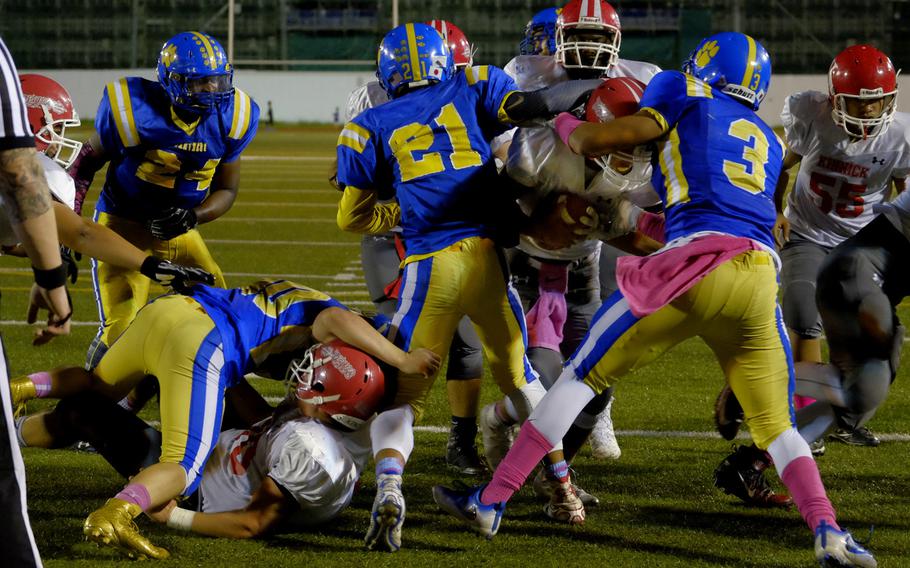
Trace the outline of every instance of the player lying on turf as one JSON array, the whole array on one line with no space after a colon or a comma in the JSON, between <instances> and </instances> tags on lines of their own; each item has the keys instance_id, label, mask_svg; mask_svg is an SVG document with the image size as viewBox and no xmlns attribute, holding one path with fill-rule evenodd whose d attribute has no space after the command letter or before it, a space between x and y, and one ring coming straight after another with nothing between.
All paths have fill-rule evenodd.
<instances>
[{"instance_id":1,"label":"player lying on turf","mask_svg":"<svg viewBox=\"0 0 910 568\"><path fill-rule=\"evenodd\" d=\"M109 228L81 217L74 210L75 189L73 181L64 169L75 157L81 144L66 137L66 127L77 127L80 123L67 90L50 77L34 74L22 74L20 79L28 113L29 124L36 139L36 147L39 151L38 157L54 200L53 205L59 240L64 247L121 268L141 273L159 284L170 285L179 290L189 282L213 283L213 275L201 269L181 266L158 258L138 249ZM6 255L26 256L5 216L0 216L0 242ZM28 315L29 324L34 321L39 309L45 308L37 289L33 287ZM69 251L64 251L63 255L72 283L76 281L78 269ZM55 336L39 329L34 340L36 344L45 343Z\"/></svg>"},{"instance_id":2,"label":"player lying on turf","mask_svg":"<svg viewBox=\"0 0 910 568\"><path fill-rule=\"evenodd\" d=\"M516 441L489 484L463 491L434 487L434 498L441 507L489 538L496 534L505 505L543 456L561 439L580 410L608 385L690 337L701 336L715 354L734 393L740 398L757 445L769 451L803 518L815 535L815 557L820 563L874 568L876 559L839 526L809 448L793 424L790 394L792 363L777 301L777 276L772 229L776 218L772 195L782 165L783 147L771 128L756 115L772 76L770 58L759 42L744 34L727 32L704 38L685 64L684 72L666 71L655 76L643 94L640 113L602 124L579 121L570 115L558 116L556 129L573 150L586 156L598 156L660 139L659 160L652 179L665 205L667 246L659 252L645 258L626 257L618 263L619 290L602 306L587 336L557 382L531 414Z\"/></svg>"},{"instance_id":3,"label":"player lying on turf","mask_svg":"<svg viewBox=\"0 0 910 568\"><path fill-rule=\"evenodd\" d=\"M10 382L15 403L38 396L60 398L90 389L118 402L146 375L154 375L159 380L162 441L162 453L158 462L142 470L116 496L86 518L83 531L91 541L116 547L132 557L166 558L169 552L156 546L139 533L133 519L144 511L158 508L178 496L192 493L198 487L202 470L216 444L221 423L224 392L250 372L283 378L289 352L319 341L324 342L337 338L413 376L428 376L438 371L439 357L425 349L404 352L393 345L361 318L327 295L290 281L261 281L244 288L226 290L197 284L186 296L170 294L159 298L144 307L91 373L78 366L33 374Z\"/></svg>"},{"instance_id":4,"label":"player lying on turf","mask_svg":"<svg viewBox=\"0 0 910 568\"><path fill-rule=\"evenodd\" d=\"M151 518L175 529L218 537L249 538L260 536L286 523L289 527L314 525L336 517L350 502L359 476L369 459L369 428L365 424L379 406L384 392L384 376L378 365L363 353L337 340L296 352L288 367L289 397L274 411L245 380L225 392L228 406L244 425L222 431L204 470L198 490L188 501L196 501L193 508L180 508L173 499L160 509L146 511ZM81 393L63 400L52 410L17 420L17 433L22 446L62 448L79 439L89 441L120 474L130 478L159 460L161 452L161 434L129 411L97 393Z\"/></svg>"}]
</instances>

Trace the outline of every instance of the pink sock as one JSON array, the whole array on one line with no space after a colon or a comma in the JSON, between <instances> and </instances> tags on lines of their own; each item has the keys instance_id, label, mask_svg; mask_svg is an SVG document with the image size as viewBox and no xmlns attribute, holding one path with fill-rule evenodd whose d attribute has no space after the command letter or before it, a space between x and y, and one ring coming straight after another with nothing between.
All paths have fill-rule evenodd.
<instances>
[{"instance_id":1,"label":"pink sock","mask_svg":"<svg viewBox=\"0 0 910 568\"><path fill-rule=\"evenodd\" d=\"M150 496L146 486L139 484L132 483L125 486L115 497L116 498L138 505L143 512L148 509L150 505Z\"/></svg>"},{"instance_id":2,"label":"pink sock","mask_svg":"<svg viewBox=\"0 0 910 568\"><path fill-rule=\"evenodd\" d=\"M799 511L813 532L822 521L839 530L839 526L836 522L834 509L826 495L815 461L810 457L801 456L796 458L788 464L780 476L784 484L788 489Z\"/></svg>"},{"instance_id":3,"label":"pink sock","mask_svg":"<svg viewBox=\"0 0 910 568\"><path fill-rule=\"evenodd\" d=\"M39 398L47 397L51 389L51 375L47 372L42 371L28 375L28 377L36 387L36 396Z\"/></svg>"},{"instance_id":4,"label":"pink sock","mask_svg":"<svg viewBox=\"0 0 910 568\"><path fill-rule=\"evenodd\" d=\"M793 399L795 409L798 410L807 406L815 402L817 400L810 397L799 395L794 395L794 401Z\"/></svg>"},{"instance_id":5,"label":"pink sock","mask_svg":"<svg viewBox=\"0 0 910 568\"><path fill-rule=\"evenodd\" d=\"M509 452L496 469L492 479L481 495L480 502L486 505L507 501L523 484L527 477L545 455L551 451L554 446L530 421L526 421L522 427L519 435Z\"/></svg>"}]
</instances>

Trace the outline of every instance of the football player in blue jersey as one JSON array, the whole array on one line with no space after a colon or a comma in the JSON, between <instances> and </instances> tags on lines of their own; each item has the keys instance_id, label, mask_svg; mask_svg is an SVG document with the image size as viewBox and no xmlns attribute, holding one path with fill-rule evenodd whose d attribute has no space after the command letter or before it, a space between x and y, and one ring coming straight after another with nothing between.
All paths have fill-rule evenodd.
<instances>
[{"instance_id":1,"label":"football player in blue jersey","mask_svg":"<svg viewBox=\"0 0 910 568\"><path fill-rule=\"evenodd\" d=\"M665 207L667 246L649 257L623 257L617 267L619 290L604 303L585 338L556 383L529 417L515 443L489 484L463 491L435 487L434 497L440 506L491 539L497 532L506 501L518 490L539 460L561 439L582 407L616 380L651 361L685 339L698 335L710 346L743 407L756 444L767 451L815 537L815 557L824 565L875 567L875 559L838 525L809 447L795 428L792 404L793 362L777 298L777 261L772 233L776 217L773 197L783 158L783 144L756 113L770 83L771 65L767 51L751 37L727 31L704 39L690 56L682 71L664 71L653 77L642 98L639 113L606 123L582 122L565 113L557 117L556 127L564 141L577 153L595 157L649 142L661 141L652 178Z\"/></svg>"},{"instance_id":2,"label":"football player in blue jersey","mask_svg":"<svg viewBox=\"0 0 910 568\"><path fill-rule=\"evenodd\" d=\"M197 487L204 466L217 441L221 423L225 390L239 383L250 372L283 379L290 359L296 351L317 341L323 343L338 339L410 375L419 377L437 373L441 359L427 349L413 349L409 354L396 347L364 320L327 295L290 281L259 281L247 287L227 290L198 284L184 295L165 295L146 305L91 372L76 366L37 373L11 381L14 403L37 397L63 398L89 389L117 401L149 374L157 377L160 384L161 454L158 462L140 471L117 495L87 517L83 529L87 538L101 544L113 546L131 557L167 558L168 552L141 535L133 520L144 511L162 506L178 496L191 494Z\"/></svg>"},{"instance_id":3,"label":"football player in blue jersey","mask_svg":"<svg viewBox=\"0 0 910 568\"><path fill-rule=\"evenodd\" d=\"M556 50L555 40L556 36L556 24L559 13L559 8L551 7L539 11L533 15L531 20L527 23L524 36L519 45L519 51L521 55L554 55Z\"/></svg>"},{"instance_id":4,"label":"football player in blue jersey","mask_svg":"<svg viewBox=\"0 0 910 568\"><path fill-rule=\"evenodd\" d=\"M77 185L77 213L95 173L109 160L106 178L95 210L95 220L120 234L138 248L163 258L207 270L216 276L216 286L225 287L224 278L195 226L213 221L228 212L236 197L240 176L240 155L258 131L259 107L249 96L232 85L233 70L221 45L209 35L195 31L179 33L163 44L157 66L158 82L135 77L126 77L106 85L95 120L95 132L84 145L70 172ZM87 354L87 367L92 368L149 299L149 281L134 272L96 261L92 269L101 327Z\"/></svg>"},{"instance_id":5,"label":"football player in blue jersey","mask_svg":"<svg viewBox=\"0 0 910 568\"><path fill-rule=\"evenodd\" d=\"M494 378L506 398L496 406L502 420L514 424L525 419L544 391L525 354L527 337L521 304L510 283L500 246L517 241L517 231L509 219L516 207L513 195L499 181L489 142L513 123L572 108L600 81L562 83L550 89L530 93L518 92L514 82L498 68L479 65L456 75L451 54L440 35L427 25L417 23L399 26L386 35L379 47L377 76L392 100L362 113L345 125L338 142L338 181L346 187L337 212L340 227L361 232L384 232L399 222L408 248L398 306L389 337L405 350L426 347L439 354L446 353L459 320L467 314L476 328ZM434 378L405 374L400 378L393 407L377 416L371 428L377 476L377 493L365 542L370 550L399 550L406 505L400 489L404 465L413 448L413 422L419 418ZM559 451L550 458L567 494L565 510L556 515L566 522L581 523L585 512L569 482L568 469ZM377 189L394 187L397 203L376 204Z\"/></svg>"}]
</instances>

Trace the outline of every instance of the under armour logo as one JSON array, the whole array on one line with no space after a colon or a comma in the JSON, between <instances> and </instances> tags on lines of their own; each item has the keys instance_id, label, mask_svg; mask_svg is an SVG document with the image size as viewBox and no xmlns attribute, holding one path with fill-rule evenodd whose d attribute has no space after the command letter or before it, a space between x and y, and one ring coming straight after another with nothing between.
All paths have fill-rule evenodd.
<instances>
[{"instance_id":1,"label":"under armour logo","mask_svg":"<svg viewBox=\"0 0 910 568\"><path fill-rule=\"evenodd\" d=\"M885 162L885 159L880 159L880 161L877 157L873 156L872 161L873 164L882 164L882 166Z\"/></svg>"}]
</instances>

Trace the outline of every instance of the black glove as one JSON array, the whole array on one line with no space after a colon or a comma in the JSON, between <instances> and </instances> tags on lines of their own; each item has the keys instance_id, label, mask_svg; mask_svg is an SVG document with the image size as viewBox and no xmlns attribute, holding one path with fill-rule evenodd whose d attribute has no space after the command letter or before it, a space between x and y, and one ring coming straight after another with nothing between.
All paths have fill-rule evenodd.
<instances>
[{"instance_id":1,"label":"black glove","mask_svg":"<svg viewBox=\"0 0 910 568\"><path fill-rule=\"evenodd\" d=\"M187 232L197 226L197 217L195 213L192 209L185 209L173 207L162 212L160 216L149 220L145 223L147 228L155 238L162 240L170 240Z\"/></svg>"},{"instance_id":2,"label":"black glove","mask_svg":"<svg viewBox=\"0 0 910 568\"><path fill-rule=\"evenodd\" d=\"M178 292L183 293L197 283L214 285L214 275L202 269L175 264L149 255L145 260L139 270L142 274L160 284L171 287Z\"/></svg>"},{"instance_id":3,"label":"black glove","mask_svg":"<svg viewBox=\"0 0 910 568\"><path fill-rule=\"evenodd\" d=\"M66 269L67 276L72 284L76 283L78 276L78 267L77 260L81 258L81 254L75 253L76 258L74 258L74 251L68 247L64 246L60 246L60 251L62 262Z\"/></svg>"}]
</instances>

